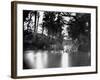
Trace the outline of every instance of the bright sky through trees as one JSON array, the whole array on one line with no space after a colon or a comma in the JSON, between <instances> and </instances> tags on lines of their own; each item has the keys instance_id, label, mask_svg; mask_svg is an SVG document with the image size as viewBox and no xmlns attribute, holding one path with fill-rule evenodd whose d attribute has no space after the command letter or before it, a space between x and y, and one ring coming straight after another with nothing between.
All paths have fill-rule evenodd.
<instances>
[{"instance_id":1,"label":"bright sky through trees","mask_svg":"<svg viewBox=\"0 0 100 80\"><path fill-rule=\"evenodd\" d=\"M43 21L44 11L38 11L39 15L38 25L37 32L38 33L42 33L42 25ZM60 33L64 35L64 39L67 39L68 34L67 29L68 25L63 24L65 25L62 27L62 32ZM32 19L29 25L32 31L33 30L34 30L35 19L35 15L34 14L31 18ZM66 16L62 16L64 20L68 22L70 19L73 19L73 17ZM24 30L28 29L27 28L28 21L27 23L25 20L24 25ZM44 30L43 34L47 36L47 31L45 27ZM75 16L77 14L75 13L71 13L72 16ZM30 14L29 12L28 17L26 17L26 21L29 17L30 18ZM55 21L57 18L58 14L56 14L56 16Z\"/></svg>"}]
</instances>

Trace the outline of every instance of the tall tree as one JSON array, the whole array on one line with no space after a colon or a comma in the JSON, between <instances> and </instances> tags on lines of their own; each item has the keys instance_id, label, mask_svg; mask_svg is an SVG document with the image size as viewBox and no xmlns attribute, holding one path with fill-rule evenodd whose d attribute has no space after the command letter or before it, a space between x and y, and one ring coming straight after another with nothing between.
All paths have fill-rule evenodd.
<instances>
[{"instance_id":1,"label":"tall tree","mask_svg":"<svg viewBox=\"0 0 100 80\"><path fill-rule=\"evenodd\" d=\"M48 35L52 37L56 36L56 37L61 35L62 30L62 26L64 26L64 21L62 15L62 13L60 12L46 12L48 11L44 12L43 23L42 27L43 27L44 30L44 26L48 31Z\"/></svg>"},{"instance_id":2,"label":"tall tree","mask_svg":"<svg viewBox=\"0 0 100 80\"><path fill-rule=\"evenodd\" d=\"M35 23L34 26L34 32L36 32L37 22L37 11L34 11L34 14L35 18L34 16L35 20L34 18L35 22L33 23Z\"/></svg>"},{"instance_id":3,"label":"tall tree","mask_svg":"<svg viewBox=\"0 0 100 80\"><path fill-rule=\"evenodd\" d=\"M78 38L80 34L87 36L90 36L91 31L90 30L90 24L91 26L90 19L90 14L80 14L82 13L78 14L80 13L76 14L76 18L73 19L75 20L70 20L69 23L69 27L67 28L69 35L72 39L74 39Z\"/></svg>"},{"instance_id":4,"label":"tall tree","mask_svg":"<svg viewBox=\"0 0 100 80\"><path fill-rule=\"evenodd\" d=\"M69 21L69 27L67 28L68 30L69 37L71 37L75 44L75 41L79 43L75 45L78 45L78 47L79 45L78 50L83 51L90 51L90 47L91 39L90 41L91 35L90 37L91 33L91 20L90 22L91 18L91 15L86 13L82 14L81 12L79 15L79 13L76 15L76 19Z\"/></svg>"}]
</instances>

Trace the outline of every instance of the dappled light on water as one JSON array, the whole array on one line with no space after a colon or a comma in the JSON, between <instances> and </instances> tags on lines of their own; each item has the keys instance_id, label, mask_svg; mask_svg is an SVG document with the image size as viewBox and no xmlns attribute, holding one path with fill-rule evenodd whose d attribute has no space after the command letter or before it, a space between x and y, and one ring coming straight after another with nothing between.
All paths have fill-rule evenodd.
<instances>
[{"instance_id":1,"label":"dappled light on water","mask_svg":"<svg viewBox=\"0 0 100 80\"><path fill-rule=\"evenodd\" d=\"M24 54L23 60L24 64L23 65L23 69L37 69L52 68L64 68L76 66L84 66L88 65L86 66L90 65L90 55L86 54L88 53L84 54L82 52L80 53L81 52L70 54L66 52L62 51L58 52L60 53L55 53L55 51L50 52L52 51L36 51L28 50L30 51L25 51Z\"/></svg>"},{"instance_id":2,"label":"dappled light on water","mask_svg":"<svg viewBox=\"0 0 100 80\"><path fill-rule=\"evenodd\" d=\"M47 60L48 62L47 57L47 53L45 52L44 51L42 55L41 51L40 51L38 52L37 53L35 57L36 61L34 62L36 63L35 68L45 68L47 64ZM33 65L34 65L34 64L33 63Z\"/></svg>"},{"instance_id":3,"label":"dappled light on water","mask_svg":"<svg viewBox=\"0 0 100 80\"><path fill-rule=\"evenodd\" d=\"M68 67L68 53L52 53L48 51L25 51L24 56L24 61L26 64L27 66L28 64L28 68L31 69L37 69L48 68L52 68L55 67L53 68L58 67Z\"/></svg>"},{"instance_id":4,"label":"dappled light on water","mask_svg":"<svg viewBox=\"0 0 100 80\"><path fill-rule=\"evenodd\" d=\"M64 68L69 66L69 65L68 61L69 63L68 58L68 53L64 52L65 53L62 53L61 63L61 67L63 67Z\"/></svg>"},{"instance_id":5,"label":"dappled light on water","mask_svg":"<svg viewBox=\"0 0 100 80\"><path fill-rule=\"evenodd\" d=\"M37 51L38 52L32 51L26 51L24 55L24 61L28 63L26 64L29 65L29 68L45 68L47 64L48 59L47 58L47 52Z\"/></svg>"}]
</instances>

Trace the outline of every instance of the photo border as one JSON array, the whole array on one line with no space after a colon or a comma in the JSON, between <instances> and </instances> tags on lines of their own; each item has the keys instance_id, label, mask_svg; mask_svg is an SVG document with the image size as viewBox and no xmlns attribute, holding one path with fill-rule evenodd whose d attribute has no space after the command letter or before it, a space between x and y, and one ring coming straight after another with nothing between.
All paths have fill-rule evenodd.
<instances>
[{"instance_id":1,"label":"photo border","mask_svg":"<svg viewBox=\"0 0 100 80\"><path fill-rule=\"evenodd\" d=\"M97 18L98 14L98 10L97 6L92 6L84 5L80 5L66 4L51 3L44 3L36 2L32 2L18 1L12 1L11 4L11 77L13 78L17 78L15 79L20 78L24 78L39 77L43 77L56 76L60 76L73 75L88 74L90 74L97 73L98 69L97 68L98 65L97 64L98 63L97 59L97 55L98 45L97 47L98 41L98 34L97 29L98 31L97 27L98 21L98 16ZM17 76L17 4L24 4L31 5L29 4L34 5L32 4L37 5L46 5L49 6L47 5L52 6L69 7L75 7L79 8L77 7L82 8L91 8L96 10L96 67L96 71L92 72L82 72L78 73L80 72L76 73L70 73L56 74L43 75L39 75L27 76Z\"/></svg>"}]
</instances>

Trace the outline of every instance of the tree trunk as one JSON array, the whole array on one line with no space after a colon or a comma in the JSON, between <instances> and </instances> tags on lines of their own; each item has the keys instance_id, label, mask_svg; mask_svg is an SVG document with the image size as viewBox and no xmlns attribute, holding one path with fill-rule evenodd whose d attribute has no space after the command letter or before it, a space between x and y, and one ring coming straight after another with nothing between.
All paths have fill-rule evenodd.
<instances>
[{"instance_id":1,"label":"tree trunk","mask_svg":"<svg viewBox=\"0 0 100 80\"><path fill-rule=\"evenodd\" d=\"M42 36L44 32L44 25L42 28Z\"/></svg>"},{"instance_id":2,"label":"tree trunk","mask_svg":"<svg viewBox=\"0 0 100 80\"><path fill-rule=\"evenodd\" d=\"M34 29L34 33L36 33L36 29L37 21L37 12L36 10L34 14L35 16L35 22Z\"/></svg>"},{"instance_id":3,"label":"tree trunk","mask_svg":"<svg viewBox=\"0 0 100 80\"><path fill-rule=\"evenodd\" d=\"M39 12L37 12L37 16L36 27L36 33L38 31L39 21Z\"/></svg>"}]
</instances>

